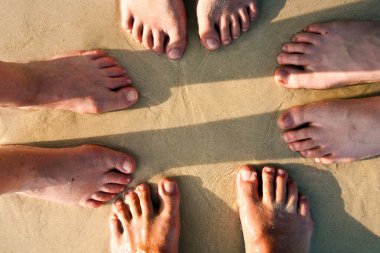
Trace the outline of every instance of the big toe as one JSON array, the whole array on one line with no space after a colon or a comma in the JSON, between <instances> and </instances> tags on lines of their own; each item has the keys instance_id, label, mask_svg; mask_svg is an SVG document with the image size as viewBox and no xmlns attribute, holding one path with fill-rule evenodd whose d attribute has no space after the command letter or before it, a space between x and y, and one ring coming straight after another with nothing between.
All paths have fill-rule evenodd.
<instances>
[{"instance_id":1,"label":"big toe","mask_svg":"<svg viewBox=\"0 0 380 253\"><path fill-rule=\"evenodd\" d=\"M203 45L209 50L214 51L212 50L216 50L220 47L221 43L220 40L220 36L216 30L216 27L214 23L210 20L206 19L206 20L199 18L199 35L201 39Z\"/></svg>"},{"instance_id":2,"label":"big toe","mask_svg":"<svg viewBox=\"0 0 380 253\"><path fill-rule=\"evenodd\" d=\"M316 89L321 88L317 86L319 82L315 79L317 78L313 72L300 69L293 67L280 67L275 70L274 77L276 82L282 86L291 89Z\"/></svg>"},{"instance_id":3,"label":"big toe","mask_svg":"<svg viewBox=\"0 0 380 253\"><path fill-rule=\"evenodd\" d=\"M160 213L165 215L173 219L179 219L179 210L180 198L179 189L178 185L174 181L167 179L163 179L159 184L158 188L158 192L160 199Z\"/></svg>"},{"instance_id":4,"label":"big toe","mask_svg":"<svg viewBox=\"0 0 380 253\"><path fill-rule=\"evenodd\" d=\"M177 60L181 58L183 55L185 51L186 47L186 34L182 31L179 29L174 29L168 34L169 36L169 41L166 49L166 53L168 58L173 60Z\"/></svg>"},{"instance_id":5,"label":"big toe","mask_svg":"<svg viewBox=\"0 0 380 253\"><path fill-rule=\"evenodd\" d=\"M249 166L243 166L239 169L237 177L237 189L239 208L248 207L254 203L260 200L258 189L258 179L256 170L252 168Z\"/></svg>"},{"instance_id":6,"label":"big toe","mask_svg":"<svg viewBox=\"0 0 380 253\"><path fill-rule=\"evenodd\" d=\"M312 119L312 114L307 112L307 110L305 110L305 107L298 106L290 109L281 114L278 119L278 124L280 128L285 129L293 129L301 126L305 124L310 122Z\"/></svg>"}]
</instances>

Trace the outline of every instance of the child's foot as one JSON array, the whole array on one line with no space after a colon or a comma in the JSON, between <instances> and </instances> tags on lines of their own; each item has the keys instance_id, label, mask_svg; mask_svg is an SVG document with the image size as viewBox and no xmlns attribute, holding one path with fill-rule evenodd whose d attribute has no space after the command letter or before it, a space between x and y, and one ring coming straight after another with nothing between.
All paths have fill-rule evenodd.
<instances>
[{"instance_id":1,"label":"child's foot","mask_svg":"<svg viewBox=\"0 0 380 253\"><path fill-rule=\"evenodd\" d=\"M289 179L286 171L269 167L264 167L260 180L257 172L248 166L244 166L239 169L237 180L237 193L239 208L240 218L242 226L246 250L247 253L262 252L306 253L309 249L313 226L309 208L309 203L305 196L298 194L296 184L293 180ZM262 186L262 191L258 189Z\"/></svg>"},{"instance_id":2,"label":"child's foot","mask_svg":"<svg viewBox=\"0 0 380 253\"><path fill-rule=\"evenodd\" d=\"M249 30L251 23L257 16L257 7L256 0L198 0L197 7L197 13L200 37L203 44L208 50L217 50L222 45L229 45L232 41L232 39L239 39L241 32L245 32Z\"/></svg>"},{"instance_id":3,"label":"child's foot","mask_svg":"<svg viewBox=\"0 0 380 253\"><path fill-rule=\"evenodd\" d=\"M175 60L181 58L186 48L186 12L183 4L183 0L165 0L161 1L149 0L142 1L130 0L121 0L122 26L124 29L132 33L133 38L138 42L142 43L146 48L151 49L160 54L165 52L169 59Z\"/></svg>"},{"instance_id":4,"label":"child's foot","mask_svg":"<svg viewBox=\"0 0 380 253\"><path fill-rule=\"evenodd\" d=\"M316 162L327 164L338 162L350 162L375 156L380 154L380 134L376 127L380 125L380 97L372 97L374 98L338 100L324 101L304 106L298 106L293 108L282 114L279 118L278 123L281 128L287 130L284 134L283 137L291 150L300 152L301 155L308 158L314 158Z\"/></svg>"},{"instance_id":5,"label":"child's foot","mask_svg":"<svg viewBox=\"0 0 380 253\"><path fill-rule=\"evenodd\" d=\"M294 36L291 43L284 44L282 50L278 57L278 63L282 65L293 65L278 68L275 73L275 78L278 83L288 88L325 89L363 83L380 82L380 22L341 22L334 22L310 25L304 31Z\"/></svg>"},{"instance_id":6,"label":"child's foot","mask_svg":"<svg viewBox=\"0 0 380 253\"><path fill-rule=\"evenodd\" d=\"M136 103L138 95L136 90L131 85L131 80L126 74L125 69L117 65L115 59L108 57L104 51L98 50L81 52L80 51L56 57L50 60L20 64L0 62L0 74L3 78L0 81L0 87L2 94L0 101L0 106L5 106L29 108L49 108L70 110L81 113L97 113L110 111L127 108Z\"/></svg>"},{"instance_id":7,"label":"child's foot","mask_svg":"<svg viewBox=\"0 0 380 253\"><path fill-rule=\"evenodd\" d=\"M103 147L92 145L86 145L73 148L51 149L20 146L5 146L0 149L2 160L1 168L7 170L12 169L12 173L16 175L16 179L25 178L25 180L15 181L14 186L18 193L32 197L68 204L74 204L89 207L98 207L114 198L117 193L123 192L132 179L132 174L135 169L135 161L129 155ZM8 167L5 167L4 161L8 161ZM19 170L18 177L14 170ZM10 177L8 181L14 180Z\"/></svg>"},{"instance_id":8,"label":"child's foot","mask_svg":"<svg viewBox=\"0 0 380 253\"><path fill-rule=\"evenodd\" d=\"M152 203L150 189L146 183L138 186L135 191L128 192L125 197L126 204L120 199L116 200L113 206L113 213L110 218L111 240L111 252L116 253L136 253L143 252L166 253L177 253L180 233L180 225L179 202L180 197L178 187L176 183L167 179L163 179L158 186L158 191L160 202L160 206L158 210L154 208Z\"/></svg>"}]
</instances>

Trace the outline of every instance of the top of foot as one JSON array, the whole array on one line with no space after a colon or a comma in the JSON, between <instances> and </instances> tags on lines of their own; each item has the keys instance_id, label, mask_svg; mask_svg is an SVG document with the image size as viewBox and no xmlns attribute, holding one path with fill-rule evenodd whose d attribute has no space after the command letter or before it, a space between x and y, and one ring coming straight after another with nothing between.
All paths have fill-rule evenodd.
<instances>
[{"instance_id":1,"label":"top of foot","mask_svg":"<svg viewBox=\"0 0 380 253\"><path fill-rule=\"evenodd\" d=\"M123 28L131 33L135 41L142 43L147 49L151 49L160 54L165 53L169 59L176 60L183 56L186 46L186 13L182 0L166 0L160 1L148 0L144 1L122 0L120 6L122 15L121 20Z\"/></svg>"},{"instance_id":2,"label":"top of foot","mask_svg":"<svg viewBox=\"0 0 380 253\"><path fill-rule=\"evenodd\" d=\"M251 23L257 16L257 7L256 0L198 0L197 7L197 14L199 29L199 35L204 46L209 50L216 50L222 45L229 45L232 41L232 39L239 39L241 32L245 32L249 30Z\"/></svg>"},{"instance_id":3,"label":"top of foot","mask_svg":"<svg viewBox=\"0 0 380 253\"><path fill-rule=\"evenodd\" d=\"M278 63L282 65L291 65L278 68L275 73L275 78L278 83L288 88L325 89L363 83L380 82L380 22L369 22L341 21L309 25L303 32L297 34L293 37L292 42L284 44L281 52L278 57Z\"/></svg>"},{"instance_id":4,"label":"top of foot","mask_svg":"<svg viewBox=\"0 0 380 253\"><path fill-rule=\"evenodd\" d=\"M280 253L284 252L289 253L307 253L309 249L311 237L313 229L313 223L311 218L308 200L302 194L298 195L296 183L289 178L286 171L269 167L264 168L260 177L255 169L248 166L244 166L239 169L237 180L237 195L239 207L239 211L243 232L246 249L247 253ZM262 191L259 191L259 187L262 187Z\"/></svg>"},{"instance_id":5,"label":"top of foot","mask_svg":"<svg viewBox=\"0 0 380 253\"><path fill-rule=\"evenodd\" d=\"M160 206L158 210L152 204L150 189L149 185L145 184L139 185L134 191L130 190L125 196L125 203L120 199L116 200L113 206L113 213L110 218L111 240L111 253L139 253L143 252L156 253L178 253L178 247L180 231L179 200L180 196L177 184L173 181L164 178L158 185L158 193L160 201Z\"/></svg>"}]
</instances>

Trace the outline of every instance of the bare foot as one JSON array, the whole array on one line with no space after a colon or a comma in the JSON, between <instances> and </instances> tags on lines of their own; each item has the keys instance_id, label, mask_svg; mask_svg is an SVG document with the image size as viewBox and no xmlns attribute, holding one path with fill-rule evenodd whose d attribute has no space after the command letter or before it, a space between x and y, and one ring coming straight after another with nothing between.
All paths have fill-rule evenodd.
<instances>
[{"instance_id":1,"label":"bare foot","mask_svg":"<svg viewBox=\"0 0 380 253\"><path fill-rule=\"evenodd\" d=\"M178 187L175 182L164 178L158 185L158 192L160 200L160 206L157 211L154 209L151 198L149 185L145 184L139 185L136 189L125 196L126 205L121 199L116 200L113 206L113 213L110 218L111 240L111 252L116 253L137 253L141 252L164 253L177 253L180 233L180 223L179 206L180 196Z\"/></svg>"},{"instance_id":2,"label":"bare foot","mask_svg":"<svg viewBox=\"0 0 380 253\"><path fill-rule=\"evenodd\" d=\"M135 162L132 157L124 153L119 152L103 147L92 145L88 145L72 148L53 149L22 146L15 146L4 146L0 148L0 153L2 158L0 162L0 173L1 179L0 194L11 192L15 192L32 197L43 199L66 204L72 204L90 207L97 207L114 198L116 194L124 191L128 184L132 179L132 174L135 169Z\"/></svg>"},{"instance_id":3,"label":"bare foot","mask_svg":"<svg viewBox=\"0 0 380 253\"><path fill-rule=\"evenodd\" d=\"M308 200L302 194L298 194L296 184L293 180L289 179L286 171L269 167L265 167L262 172L262 181L261 183L256 171L248 166L244 166L239 169L237 180L237 194L240 216L246 248L246 252L275 252L298 253L304 253L308 252L313 228L313 223L311 218ZM259 192L262 185L262 197Z\"/></svg>"},{"instance_id":4,"label":"bare foot","mask_svg":"<svg viewBox=\"0 0 380 253\"><path fill-rule=\"evenodd\" d=\"M278 68L275 73L275 78L278 83L288 88L326 89L362 83L380 82L380 22L341 22L335 22L309 25L304 31L294 36L291 43L284 44L282 50L278 57L278 63L284 65L293 65Z\"/></svg>"},{"instance_id":5,"label":"bare foot","mask_svg":"<svg viewBox=\"0 0 380 253\"><path fill-rule=\"evenodd\" d=\"M4 106L28 108L49 108L70 110L81 113L97 113L123 109L132 106L137 100L138 96L137 92L131 85L131 80L126 74L126 70L117 65L116 61L112 58L107 56L105 52L100 50L93 50L95 51L76 52L59 56L47 61L33 62L22 64L0 62L0 87L2 94L0 101L0 106Z\"/></svg>"},{"instance_id":6,"label":"bare foot","mask_svg":"<svg viewBox=\"0 0 380 253\"><path fill-rule=\"evenodd\" d=\"M232 39L239 39L241 32L245 32L249 30L251 23L257 16L257 7L256 0L198 0L197 7L197 13L200 37L203 44L208 50L217 50L222 45L229 45L232 41Z\"/></svg>"},{"instance_id":7,"label":"bare foot","mask_svg":"<svg viewBox=\"0 0 380 253\"><path fill-rule=\"evenodd\" d=\"M303 156L309 158L314 158L316 162L327 164L339 162L350 162L375 156L380 154L380 134L376 127L380 124L380 97L371 97L373 98L338 100L324 101L304 106L297 106L283 113L278 119L278 123L281 128L287 130L284 134L283 137L291 150L299 152Z\"/></svg>"},{"instance_id":8,"label":"bare foot","mask_svg":"<svg viewBox=\"0 0 380 253\"><path fill-rule=\"evenodd\" d=\"M132 33L133 38L138 42L143 44L146 48L151 49L160 54L165 52L168 58L175 60L181 58L186 48L186 12L183 4L183 0L165 0L161 1L149 0L144 1L128 0L121 0L122 26L124 29Z\"/></svg>"}]
</instances>

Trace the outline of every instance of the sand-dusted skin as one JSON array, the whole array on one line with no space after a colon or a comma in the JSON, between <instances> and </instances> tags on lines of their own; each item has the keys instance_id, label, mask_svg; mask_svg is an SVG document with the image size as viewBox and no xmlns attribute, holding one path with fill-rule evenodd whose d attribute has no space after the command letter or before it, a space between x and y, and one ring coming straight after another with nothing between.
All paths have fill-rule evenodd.
<instances>
[{"instance_id":1,"label":"sand-dusted skin","mask_svg":"<svg viewBox=\"0 0 380 253\"><path fill-rule=\"evenodd\" d=\"M237 194L240 218L242 226L245 244L246 252L251 253L280 253L284 252L289 253L307 253L309 250L313 226L308 199L303 195L298 193L296 183L290 178L285 170L268 167L264 167L260 177L255 169L249 166L244 166L239 169L237 180ZM258 189L262 186L262 192Z\"/></svg>"},{"instance_id":2,"label":"sand-dusted skin","mask_svg":"<svg viewBox=\"0 0 380 253\"><path fill-rule=\"evenodd\" d=\"M282 52L278 55L278 63L286 66L282 66L275 71L275 80L280 84L288 88L323 89L333 88L363 83L380 82L380 22L348 21L334 21L336 22L323 23L310 25L302 32L297 34L293 37L292 42L284 44L282 48Z\"/></svg>"},{"instance_id":3,"label":"sand-dusted skin","mask_svg":"<svg viewBox=\"0 0 380 253\"><path fill-rule=\"evenodd\" d=\"M121 18L121 22L123 29L131 33L135 41L143 44L148 49L152 49L159 54L166 53L167 57L173 60L181 58L185 51L186 47L186 14L183 2L183 0L164 0L160 1L150 0L143 1L127 0L120 0Z\"/></svg>"},{"instance_id":4,"label":"sand-dusted skin","mask_svg":"<svg viewBox=\"0 0 380 253\"><path fill-rule=\"evenodd\" d=\"M251 25L251 23L257 16L257 0L198 0L197 7L197 14L199 29L199 35L204 46L209 50L216 50L222 45L229 45L232 41L232 39L238 39L242 32L248 31Z\"/></svg>"},{"instance_id":5,"label":"sand-dusted skin","mask_svg":"<svg viewBox=\"0 0 380 253\"><path fill-rule=\"evenodd\" d=\"M289 148L293 151L300 152L301 155L307 158L313 158L317 162L327 164L342 162L350 162L376 156L380 154L380 134L377 128L380 124L380 97L371 97L373 98L322 101L304 106L299 106L292 108L281 115L278 120L279 127L287 131L283 134L283 138L288 144Z\"/></svg>"},{"instance_id":6,"label":"sand-dusted skin","mask_svg":"<svg viewBox=\"0 0 380 253\"><path fill-rule=\"evenodd\" d=\"M0 194L16 192L28 196L66 204L83 206L95 208L114 198L116 194L125 190L132 179L132 174L135 169L135 162L132 157L124 153L115 151L111 149L94 145L87 145L71 148L52 149L13 145L0 146L0 177L1 181L0 188Z\"/></svg>"},{"instance_id":7,"label":"sand-dusted skin","mask_svg":"<svg viewBox=\"0 0 380 253\"><path fill-rule=\"evenodd\" d=\"M131 80L126 74L126 70L117 64L116 60L110 57L103 50L94 50L92 51L79 51L57 56L47 61L43 61L24 63L14 63L0 62L0 87L1 91L0 106L4 107L65 109L80 113L99 113L128 108L137 102L138 93L131 85Z\"/></svg>"},{"instance_id":8,"label":"sand-dusted skin","mask_svg":"<svg viewBox=\"0 0 380 253\"><path fill-rule=\"evenodd\" d=\"M179 207L180 195L178 186L174 181L167 179L162 179L158 185L159 205L158 209L153 206L151 198L150 187L146 184L141 184L135 188L137 189L128 191L125 196L125 202L118 198L113 205L113 213L110 218L111 240L111 253L136 253L140 252L159 253L178 253L178 247L180 232L180 220Z\"/></svg>"}]
</instances>

